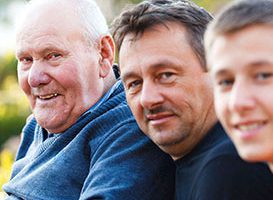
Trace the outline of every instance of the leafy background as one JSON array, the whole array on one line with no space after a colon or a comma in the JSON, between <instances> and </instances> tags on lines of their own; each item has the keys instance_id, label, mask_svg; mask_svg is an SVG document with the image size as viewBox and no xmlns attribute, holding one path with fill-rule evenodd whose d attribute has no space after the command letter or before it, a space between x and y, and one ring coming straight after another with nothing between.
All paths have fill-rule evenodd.
<instances>
[{"instance_id":1,"label":"leafy background","mask_svg":"<svg viewBox=\"0 0 273 200\"><path fill-rule=\"evenodd\" d=\"M11 167L20 139L20 133L27 117L31 112L28 105L27 99L19 88L17 82L16 66L17 62L14 56L14 49L12 45L8 46L3 50L3 45L1 43L9 41L11 33L3 36L1 34L0 47L2 50L0 53L0 199L4 199L4 195L1 189L2 185L9 179L10 175ZM21 0L0 0L0 30L12 29L14 22L14 13L10 11L12 8L21 6L27 1ZM140 0L97 0L98 3L106 16L109 23L113 20L114 17L118 15L126 4L131 4L140 2ZM195 0L194 2L213 13L217 12L217 11L230 0Z\"/></svg>"}]
</instances>

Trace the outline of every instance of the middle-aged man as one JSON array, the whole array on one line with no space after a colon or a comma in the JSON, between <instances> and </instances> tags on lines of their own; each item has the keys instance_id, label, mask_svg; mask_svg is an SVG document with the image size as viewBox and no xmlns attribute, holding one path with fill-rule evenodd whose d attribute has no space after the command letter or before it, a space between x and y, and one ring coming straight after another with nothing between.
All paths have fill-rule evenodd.
<instances>
[{"instance_id":1,"label":"middle-aged man","mask_svg":"<svg viewBox=\"0 0 273 200\"><path fill-rule=\"evenodd\" d=\"M8 195L7 199L42 200L98 199L117 200L159 200L173 199L174 191L174 165L171 158L150 141L139 129L126 103L124 91L120 81L116 82L112 68L114 56L114 47L112 38L108 35L108 29L104 17L93 0L37 0L30 2L18 24L16 46L16 55L18 59L18 72L19 84L29 99L34 117L28 121L23 131L22 140L13 169L11 179L3 188Z\"/></svg>"},{"instance_id":2,"label":"middle-aged man","mask_svg":"<svg viewBox=\"0 0 273 200\"><path fill-rule=\"evenodd\" d=\"M177 166L176 179L176 199L185 200L218 200L223 199L236 200L273 199L273 177L267 165L261 163L251 164L242 160L221 126L217 121L214 111L212 85L206 70L203 43L203 35L207 24L212 18L205 10L188 1L170 0L156 0L143 2L134 7L124 11L115 21L112 28L119 52L119 57L121 76L125 88L127 101L141 129L163 150L171 155Z\"/></svg>"},{"instance_id":3,"label":"middle-aged man","mask_svg":"<svg viewBox=\"0 0 273 200\"><path fill-rule=\"evenodd\" d=\"M273 0L235 1L221 12L210 26L205 35L205 43L208 61L213 81L216 112L220 120L237 148L240 155L243 159L250 161L264 161L269 162L273 173L273 70Z\"/></svg>"}]
</instances>

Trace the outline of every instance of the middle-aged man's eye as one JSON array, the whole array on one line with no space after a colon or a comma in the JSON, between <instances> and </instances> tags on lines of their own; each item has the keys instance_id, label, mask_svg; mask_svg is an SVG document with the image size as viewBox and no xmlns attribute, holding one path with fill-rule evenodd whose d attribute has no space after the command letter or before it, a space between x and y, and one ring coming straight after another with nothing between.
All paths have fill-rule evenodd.
<instances>
[{"instance_id":1,"label":"middle-aged man's eye","mask_svg":"<svg viewBox=\"0 0 273 200\"><path fill-rule=\"evenodd\" d=\"M161 74L163 75L161 77L164 79L166 79L172 76L174 74L170 72L166 72Z\"/></svg>"},{"instance_id":2,"label":"middle-aged man's eye","mask_svg":"<svg viewBox=\"0 0 273 200\"><path fill-rule=\"evenodd\" d=\"M130 93L134 93L138 90L136 89L139 88L141 84L141 80L134 80L136 81L132 81L127 84L127 87L126 87L129 92Z\"/></svg>"},{"instance_id":3,"label":"middle-aged man's eye","mask_svg":"<svg viewBox=\"0 0 273 200\"><path fill-rule=\"evenodd\" d=\"M163 72L165 73L161 73L159 76L159 78L160 82L165 83L169 83L173 81L174 73L172 72Z\"/></svg>"}]
</instances>

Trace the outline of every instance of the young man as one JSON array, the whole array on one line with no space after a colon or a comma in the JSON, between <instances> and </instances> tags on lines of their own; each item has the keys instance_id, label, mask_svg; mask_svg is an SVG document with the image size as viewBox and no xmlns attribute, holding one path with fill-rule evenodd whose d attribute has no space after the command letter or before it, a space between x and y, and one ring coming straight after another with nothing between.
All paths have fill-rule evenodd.
<instances>
[{"instance_id":1,"label":"young man","mask_svg":"<svg viewBox=\"0 0 273 200\"><path fill-rule=\"evenodd\" d=\"M113 33L119 52L119 59L121 78L124 83L127 101L141 129L163 150L171 155L177 166L176 179L176 199L187 200L201 199L212 200L228 199L232 200L253 199L271 199L273 194L273 176L265 164L251 164L243 161L237 153L232 143L226 135L222 127L217 121L214 111L212 84L205 64L203 41L203 34L208 23L212 18L205 10L188 1L170 0L156 0L154 1L146 1L122 13L120 17L116 19L113 25Z\"/></svg>"},{"instance_id":2,"label":"young man","mask_svg":"<svg viewBox=\"0 0 273 200\"><path fill-rule=\"evenodd\" d=\"M11 180L3 188L8 195L7 199L23 199L27 200L48 199L56 200L83 199L114 199L118 200L127 199L172 199L174 191L174 166L170 157L157 148L139 129L126 103L124 92L120 81L116 82L112 68L114 57L114 45L103 16L93 0L38 0L30 2L17 28L16 55L18 59L18 77L20 86L28 97L34 117L27 123L23 131L22 142L13 168Z\"/></svg>"},{"instance_id":3,"label":"young man","mask_svg":"<svg viewBox=\"0 0 273 200\"><path fill-rule=\"evenodd\" d=\"M265 0L259 0L255 1L242 1L234 2L219 14L206 33L206 46L208 62L212 76L214 85L216 110L217 114L235 145L241 157L248 161L264 161L268 162L273 172L273 95L272 91L273 87L273 61L272 57L273 47L273 41L272 37L273 31L273 1Z\"/></svg>"}]
</instances>

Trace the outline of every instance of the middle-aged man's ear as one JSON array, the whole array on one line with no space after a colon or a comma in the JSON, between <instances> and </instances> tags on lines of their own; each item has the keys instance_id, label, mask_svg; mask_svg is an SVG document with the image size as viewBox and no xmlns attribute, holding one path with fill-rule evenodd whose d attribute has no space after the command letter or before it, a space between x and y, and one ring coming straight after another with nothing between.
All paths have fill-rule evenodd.
<instances>
[{"instance_id":1,"label":"middle-aged man's ear","mask_svg":"<svg viewBox=\"0 0 273 200\"><path fill-rule=\"evenodd\" d=\"M112 71L112 66L114 62L114 49L115 49L113 40L111 36L110 35L106 35L101 37L99 46L100 52L100 62L99 60L100 68L100 77L104 78L104 76L105 78L111 69Z\"/></svg>"}]
</instances>

